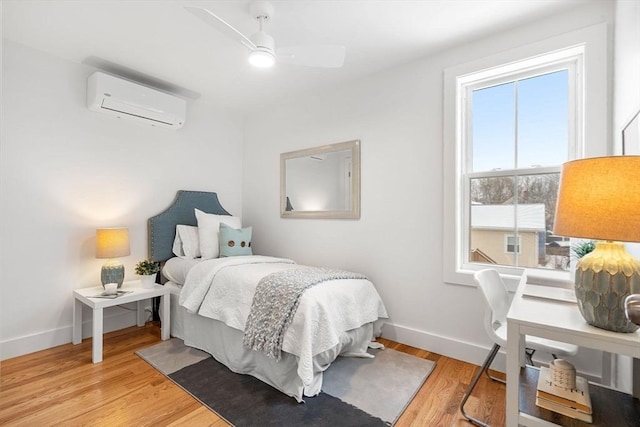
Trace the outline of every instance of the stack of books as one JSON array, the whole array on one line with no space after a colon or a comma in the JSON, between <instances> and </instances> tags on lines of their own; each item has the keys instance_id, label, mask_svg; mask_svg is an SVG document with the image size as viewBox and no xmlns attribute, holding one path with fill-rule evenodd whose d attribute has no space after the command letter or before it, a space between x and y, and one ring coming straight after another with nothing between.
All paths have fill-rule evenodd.
<instances>
[{"instance_id":1,"label":"stack of books","mask_svg":"<svg viewBox=\"0 0 640 427\"><path fill-rule=\"evenodd\" d=\"M540 407L592 424L592 409L588 386L588 382L582 377L576 375L575 388L571 389L567 389L553 385L551 381L551 371L547 368L541 367L538 381L536 397L536 405Z\"/></svg>"}]
</instances>

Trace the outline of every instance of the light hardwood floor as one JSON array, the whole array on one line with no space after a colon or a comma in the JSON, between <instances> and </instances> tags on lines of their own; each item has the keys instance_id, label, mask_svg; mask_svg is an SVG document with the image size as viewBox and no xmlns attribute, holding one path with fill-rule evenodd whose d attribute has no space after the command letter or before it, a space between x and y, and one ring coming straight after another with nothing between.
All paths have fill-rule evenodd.
<instances>
[{"instance_id":1,"label":"light hardwood floor","mask_svg":"<svg viewBox=\"0 0 640 427\"><path fill-rule=\"evenodd\" d=\"M104 362L95 365L91 363L91 339L86 339L79 345L68 344L0 362L0 426L226 426L228 424L133 353L137 350L160 342L160 329L151 323L143 327L133 327L106 334L104 341ZM460 361L386 340L380 340L388 347L437 362L436 367L398 421L396 426L470 426L458 412L458 404L477 367ZM467 411L495 426L504 426L505 400L505 385L483 378L467 404Z\"/></svg>"}]
</instances>

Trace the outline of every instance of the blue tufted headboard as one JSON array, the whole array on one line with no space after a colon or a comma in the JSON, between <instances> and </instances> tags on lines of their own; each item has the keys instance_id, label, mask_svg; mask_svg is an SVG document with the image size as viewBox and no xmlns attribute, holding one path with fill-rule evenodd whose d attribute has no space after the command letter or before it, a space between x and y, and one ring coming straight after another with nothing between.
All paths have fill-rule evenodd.
<instances>
[{"instance_id":1,"label":"blue tufted headboard","mask_svg":"<svg viewBox=\"0 0 640 427\"><path fill-rule=\"evenodd\" d=\"M220 204L216 193L210 192L179 190L176 198L172 204L164 211L148 220L149 252L149 256L152 261L161 262L165 261L174 256L172 249L175 237L176 225L181 224L196 226L197 224L194 209L197 208L202 211L209 213L221 215L231 215Z\"/></svg>"}]
</instances>

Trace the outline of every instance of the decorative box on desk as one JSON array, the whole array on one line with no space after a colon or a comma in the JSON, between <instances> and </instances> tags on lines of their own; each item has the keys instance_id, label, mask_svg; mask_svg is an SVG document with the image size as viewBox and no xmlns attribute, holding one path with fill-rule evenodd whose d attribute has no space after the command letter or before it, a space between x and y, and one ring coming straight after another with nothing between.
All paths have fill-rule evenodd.
<instances>
[{"instance_id":1,"label":"decorative box on desk","mask_svg":"<svg viewBox=\"0 0 640 427\"><path fill-rule=\"evenodd\" d=\"M149 288L143 288L139 280L124 282L120 290L129 292L114 298L92 298L92 296L100 295L103 291L103 287L97 287L77 289L73 291L74 300L73 317L73 344L79 344L82 340L82 309L84 304L93 310L92 349L92 360L94 364L102 361L103 327L103 308L110 307L133 302L137 302L137 326L144 326L145 316L143 301L155 297L162 297L163 309L163 314L161 335L163 340L167 340L170 335L170 296L169 289L161 285L156 284Z\"/></svg>"},{"instance_id":2,"label":"decorative box on desk","mask_svg":"<svg viewBox=\"0 0 640 427\"><path fill-rule=\"evenodd\" d=\"M524 364L524 339L526 335L536 336L617 354L640 358L640 330L633 333L619 333L597 328L587 324L575 303L523 296L526 284L523 280L519 285L507 316L507 365L506 426L551 426L555 425L584 426L637 426L640 419L640 403L637 398L590 383L590 392L593 411L593 425L537 407L535 401L538 378L538 370L533 368L521 368ZM640 394L640 390L634 390L634 394ZM616 417L620 422L612 422Z\"/></svg>"}]
</instances>

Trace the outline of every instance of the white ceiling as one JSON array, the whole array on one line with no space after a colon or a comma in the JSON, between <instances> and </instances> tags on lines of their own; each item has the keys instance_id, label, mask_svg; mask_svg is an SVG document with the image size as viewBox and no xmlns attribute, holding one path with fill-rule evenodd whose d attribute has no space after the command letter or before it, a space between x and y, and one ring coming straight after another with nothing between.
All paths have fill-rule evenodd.
<instances>
[{"instance_id":1,"label":"white ceiling","mask_svg":"<svg viewBox=\"0 0 640 427\"><path fill-rule=\"evenodd\" d=\"M247 50L186 11L184 5L207 7L248 36L257 30L257 22L249 14L250 1L120 0L2 0L2 30L4 38L47 52L74 62L88 64L130 77L137 77L191 97L196 97L244 112L289 97L295 97L350 81L433 53L529 21L573 8L593 0L426 0L419 1L311 0L273 1L275 13L266 30L274 37L277 45L336 44L346 45L347 53L344 67L339 69L317 69L280 64L269 70L254 69L247 64Z\"/></svg>"}]
</instances>

